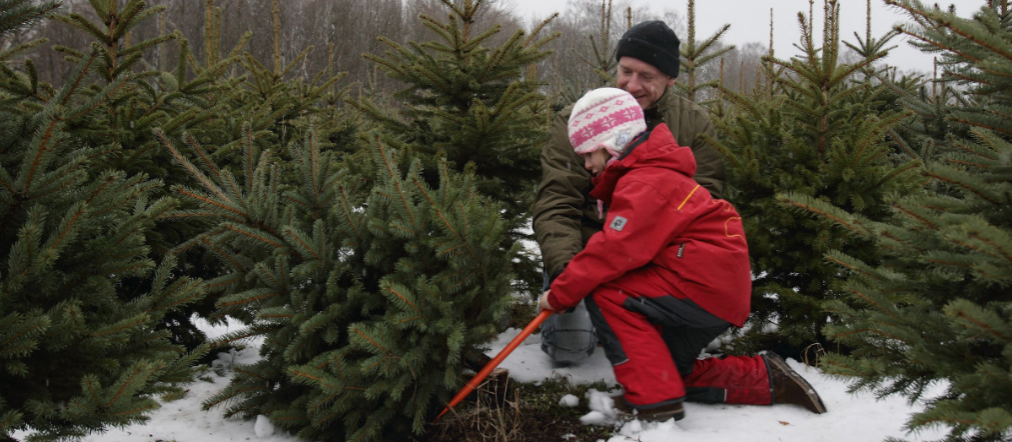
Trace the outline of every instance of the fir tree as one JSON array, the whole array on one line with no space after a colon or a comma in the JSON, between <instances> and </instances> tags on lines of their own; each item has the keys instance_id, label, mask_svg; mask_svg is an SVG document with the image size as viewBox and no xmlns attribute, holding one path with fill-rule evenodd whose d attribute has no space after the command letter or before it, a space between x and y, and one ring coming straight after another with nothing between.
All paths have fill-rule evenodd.
<instances>
[{"instance_id":1,"label":"fir tree","mask_svg":"<svg viewBox=\"0 0 1012 442\"><path fill-rule=\"evenodd\" d=\"M897 164L901 161L891 156L885 132L905 116L899 113L868 114L880 95L867 91L874 86L857 78L862 68L875 61L873 56L854 64L839 63L838 4L827 1L825 32L818 42L806 17L799 13L804 54L788 61L768 57L763 70L773 80L747 97L724 88L724 96L736 106L725 119L716 121L721 139L712 143L726 158L729 188L728 199L739 209L745 225L754 276L751 327L746 339L738 342L748 350L773 349L796 355L808 344L826 341L823 330L830 318L822 303L840 297L839 269L821 259L826 251L839 248L866 259L873 258L874 248L867 242L844 235L842 228L802 213L787 210L777 196L788 192L830 202L872 219L883 219L891 216L883 200L888 193L907 193L918 186L910 171L916 163ZM776 331L766 334L768 324L776 324ZM778 66L783 74L774 74Z\"/></svg>"},{"instance_id":2,"label":"fir tree","mask_svg":"<svg viewBox=\"0 0 1012 442\"><path fill-rule=\"evenodd\" d=\"M682 60L680 71L684 73L682 81L675 84L676 88L683 93L690 101L697 101L697 93L708 89L717 87L720 78L714 79L708 82L697 84L697 73L707 64L719 59L723 55L735 47L729 46L714 48L720 39L730 28L730 24L726 24L704 40L696 41L695 10L695 0L689 0L687 5L688 13L688 30L685 40L680 49Z\"/></svg>"},{"instance_id":3,"label":"fir tree","mask_svg":"<svg viewBox=\"0 0 1012 442\"><path fill-rule=\"evenodd\" d=\"M29 430L28 440L58 440L86 435L110 425L124 425L146 419L143 414L158 406L152 395L177 391L169 383L192 382L193 362L200 352L182 356L183 349L170 343L170 333L155 329L167 312L200 299L205 290L201 281L174 274L175 258L167 255L160 265L150 258L146 238L156 219L174 206L171 200L157 197L158 181L111 169L94 170L95 164L119 149L115 142L88 144L70 135L70 128L96 117L99 108L124 81L121 75L102 88L88 88L90 78L101 63L101 53L97 48L79 60L77 72L63 87L52 91L52 99L38 104L20 98L38 85L33 71L17 72L5 67L0 80L0 226L0 352L0 437L11 440L13 431ZM150 280L146 293L137 292L123 282L133 279Z\"/></svg>"},{"instance_id":4,"label":"fir tree","mask_svg":"<svg viewBox=\"0 0 1012 442\"><path fill-rule=\"evenodd\" d=\"M886 131L888 135L886 142L890 144L894 154L902 158L912 158L922 161L932 156L915 152L913 147L923 138L920 134L927 130L933 130L935 135L939 134L936 129L926 129L930 126L936 126L932 120L939 119L940 106L947 98L930 92L922 73L898 74L896 68L876 62L865 65L861 70L861 78L855 78L853 82L867 86L857 93L862 96L857 100L869 103L868 112L874 114L888 114L906 111L911 117L906 119L900 124L889 127ZM900 32L894 29L877 38L872 35L871 0L866 0L866 30L863 38L857 32L853 33L858 44L843 43L864 59L873 60L882 60L895 46L889 46ZM914 101L929 102L936 97L942 100L931 105L936 110L914 109L909 110L912 96L920 96Z\"/></svg>"},{"instance_id":5,"label":"fir tree","mask_svg":"<svg viewBox=\"0 0 1012 442\"><path fill-rule=\"evenodd\" d=\"M481 346L493 339L510 303L511 264L520 249L501 250L507 225L501 218L501 206L478 194L472 173L459 174L441 162L438 187L429 186L422 177L421 160L413 159L410 149L391 138L370 138L368 149L340 164L335 152L322 149L317 135L288 147L300 171L295 182L285 183L269 152L256 149L255 133L247 126L243 143L245 173L241 179L217 166L191 137L183 141L197 152L198 163L190 163L167 138L162 142L202 185L200 189L179 188L179 194L199 203L202 208L177 212L172 216L216 219L215 227L193 241L224 262L229 271L208 284L223 292L217 303L223 314L251 314L248 329L225 337L227 341L263 335L262 360L253 366L240 367L228 388L205 404L208 408L229 402L226 415L269 415L275 423L308 439L343 440L378 440L422 433L425 425L461 385L464 363L481 358Z\"/></svg>"},{"instance_id":6,"label":"fir tree","mask_svg":"<svg viewBox=\"0 0 1012 442\"><path fill-rule=\"evenodd\" d=\"M197 141L217 147L208 153L225 167L243 173L239 138L245 121L258 133L257 141L262 147L301 136L299 128L308 118L324 124L336 124L343 114L332 108L342 93L332 86L342 76L322 73L309 82L288 78L293 68L300 65L312 48L308 48L289 64L268 67L242 51L251 34L244 35L231 49L220 47L221 9L206 1L202 59L193 53L190 42L177 32L144 39L130 38L134 31L151 24L166 8L162 6L151 7L139 0L121 2L92 1L89 10L55 15L56 19L92 42L100 56L93 68L98 74L88 88L95 90L116 82L105 100L97 101L95 112L68 128L69 135L85 144L114 142L114 150L94 160L90 170L120 169L129 175L146 174L167 184L154 192L163 197L173 185L197 185L186 171L172 161L155 136L155 128L166 136L178 139L185 130ZM219 274L219 265L205 255L175 248L207 228L200 219L160 219L146 237L154 259L176 252L181 272L202 278ZM170 312L162 325L172 331L173 339L194 349L204 341L204 335L190 322L195 313L214 321L214 300L211 296L204 302ZM55 87L28 77L16 92L27 114L53 100ZM155 52L170 44L178 44L179 54L174 66L163 63L155 70L147 62ZM72 61L81 60L90 54L67 47L56 47ZM122 280L140 293L149 290L149 279ZM27 72L34 72L29 60Z\"/></svg>"},{"instance_id":7,"label":"fir tree","mask_svg":"<svg viewBox=\"0 0 1012 442\"><path fill-rule=\"evenodd\" d=\"M56 9L61 4L53 1L45 1L40 3L35 0L0 0L0 38L10 33L18 30L36 21L46 14Z\"/></svg>"},{"instance_id":8,"label":"fir tree","mask_svg":"<svg viewBox=\"0 0 1012 442\"><path fill-rule=\"evenodd\" d=\"M823 365L827 372L855 380L852 390L871 390L882 396L897 394L928 401L927 407L906 423L911 430L934 425L949 426L949 440L995 441L1012 439L1012 381L1008 375L1012 362L1012 308L1007 291L1012 284L1012 141L1012 124L1006 115L1012 82L1002 73L1012 67L1007 55L1012 50L1011 11L1007 1L988 1L968 19L916 1L889 1L909 13L919 27L901 29L925 49L939 53L942 72L936 90L945 100L922 101L915 95L906 96L906 102L925 118L914 119L911 131L921 133L917 143L929 148L909 150L913 154L928 152L922 172L933 180L925 192L889 199L897 219L882 223L824 202L792 197L792 203L824 215L857 236L874 241L881 255L874 261L835 249L827 257L851 275L844 288L850 302L835 301L829 306L842 319L826 329L831 338L856 349L852 356L830 355ZM923 398L927 387L939 381L946 381L946 392L938 398ZM923 125L925 121L938 121L931 110L942 109L944 125Z\"/></svg>"},{"instance_id":9,"label":"fir tree","mask_svg":"<svg viewBox=\"0 0 1012 442\"><path fill-rule=\"evenodd\" d=\"M592 35L586 35L590 51L590 57L579 53L582 62L594 69L599 78L598 87L602 87L614 82L617 65L615 57L616 49L614 45L611 28L613 19L612 10L612 0L602 0L600 26L597 39ZM556 81L567 81L557 77ZM578 101L578 96L570 102Z\"/></svg>"},{"instance_id":10,"label":"fir tree","mask_svg":"<svg viewBox=\"0 0 1012 442\"><path fill-rule=\"evenodd\" d=\"M392 49L383 56L365 54L391 77L405 84L405 88L393 95L403 106L400 111L384 110L367 100L349 101L398 139L422 161L424 178L431 187L439 183L438 164L445 158L456 171L473 166L478 191L502 204L510 235L501 247L503 251L510 249L517 240L531 240L531 234L525 233L537 183L541 176L539 156L545 133L546 99L537 89L543 83L523 77L524 68L549 55L540 48L555 36L538 39L539 27L528 36L520 29L498 47L487 47L492 38L501 31L501 24L485 30L474 29L474 22L483 2L441 0L451 13L445 23L424 14L420 18L436 39L424 43L410 42L405 46L386 38L380 39ZM540 285L541 278L535 256L525 255L515 266L519 277L517 290L533 293Z\"/></svg>"},{"instance_id":11,"label":"fir tree","mask_svg":"<svg viewBox=\"0 0 1012 442\"><path fill-rule=\"evenodd\" d=\"M592 69L594 74L589 82L584 85L584 78L567 78L556 70L552 75L553 80L551 84L554 90L551 96L552 102L550 106L552 113L557 112L579 100L585 91L597 87L603 87L614 83L617 65L615 44L616 40L612 32L613 17L611 0L602 0L600 11L600 25L596 36L591 34L586 35L587 43L582 54L575 49L571 49L580 59L584 65ZM546 24L557 18L557 13L547 20Z\"/></svg>"},{"instance_id":12,"label":"fir tree","mask_svg":"<svg viewBox=\"0 0 1012 442\"><path fill-rule=\"evenodd\" d=\"M147 25L166 10L165 6L149 7L142 0L127 0L123 5L119 2L93 1L90 11L56 15L55 19L68 24L84 38L93 40L102 56L96 67L105 85L121 74L127 74L121 87L112 92L103 116L75 129L75 137L100 140L116 140L123 148L110 158L108 166L132 173L144 173L166 181L167 185L191 184L189 175L175 164L154 135L156 127L168 137L179 138L184 130L200 141L218 148L210 154L231 164L241 164L240 134L244 124L249 123L255 131L269 131L270 137L259 137L263 146L280 143L300 133L292 129L290 122L314 116L331 107L324 104L328 94L341 95L331 87L341 76L322 72L309 82L286 79L294 68L300 65L313 48L307 48L288 64L268 67L242 50L251 36L248 32L227 52L220 45L221 9L206 1L203 60L193 53L190 42L177 32L139 41L130 38L133 29ZM179 54L174 66L151 69L145 61L147 56L169 43L178 44ZM56 47L71 60L80 60L86 54L68 47ZM159 248L168 248L171 244L159 244Z\"/></svg>"}]
</instances>

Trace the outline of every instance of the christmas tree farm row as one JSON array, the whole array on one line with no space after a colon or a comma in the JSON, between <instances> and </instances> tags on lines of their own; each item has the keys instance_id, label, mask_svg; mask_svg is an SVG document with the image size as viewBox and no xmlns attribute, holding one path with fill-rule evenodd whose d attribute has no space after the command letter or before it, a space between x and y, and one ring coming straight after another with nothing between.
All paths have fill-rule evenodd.
<instances>
[{"instance_id":1,"label":"christmas tree farm row","mask_svg":"<svg viewBox=\"0 0 1012 442\"><path fill-rule=\"evenodd\" d=\"M310 49L289 63L257 61L243 45L223 49L213 36L223 20L210 1L201 60L179 32L131 42L131 30L156 20L163 9L136 1L95 0L71 13L42 2L0 1L0 33L22 32L45 13L94 43L85 51L59 47L74 73L53 84L42 81L31 55L45 41L0 48L0 423L4 439L29 428L32 440L61 440L144 419L159 397L170 401L200 368L202 358L253 337L264 338L260 363L239 369L230 386L205 404L242 417L265 416L307 440L384 440L425 435L427 424L466 380L464 370L482 360L482 347L499 334L512 304L540 286L537 257L520 246L539 172L538 156L546 125L559 103L529 69L548 55L540 28L496 39L501 27L477 28L481 3L445 1L443 17L419 16L429 33L424 43L382 40L389 50L364 57L404 89L353 93L330 67L306 80L293 75ZM948 382L947 392L910 420L909 426L946 425L955 440L1002 440L1012 437L1012 303L1007 295L1012 278L1012 197L1006 72L1012 72L1012 14L1006 1L984 1L970 14L939 9L908 0L888 1L907 12L912 23L883 37L840 43L837 2L827 2L822 38L812 33L811 17L800 17L802 56L786 60L768 57L753 91L730 90L718 82L686 89L711 88L707 105L719 130L712 143L726 158L730 199L743 215L755 275L752 326L725 350L732 352L777 347L854 381L854 388L918 398L932 382ZM902 32L939 55L935 76L897 75L879 61L892 38ZM195 315L213 322L231 317L247 327L209 343L189 321ZM179 56L169 71L150 67L143 56L169 44ZM708 64L704 40L687 57ZM846 46L859 55L857 62L842 56Z\"/></svg>"}]
</instances>

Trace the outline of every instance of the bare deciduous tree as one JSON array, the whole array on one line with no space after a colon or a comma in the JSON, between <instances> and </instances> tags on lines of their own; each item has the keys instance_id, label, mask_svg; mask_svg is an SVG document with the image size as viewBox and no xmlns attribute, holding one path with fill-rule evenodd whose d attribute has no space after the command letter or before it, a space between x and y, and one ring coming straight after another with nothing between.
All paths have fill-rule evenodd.
<instances>
[{"instance_id":1,"label":"bare deciduous tree","mask_svg":"<svg viewBox=\"0 0 1012 442\"><path fill-rule=\"evenodd\" d=\"M212 58L226 56L248 32L252 34L242 50L266 66L273 66L275 54L275 3L279 22L277 55L281 66L287 65L309 46L313 50L286 75L308 79L327 70L349 73L341 83L358 83L370 91L393 91L403 86L378 74L373 65L361 56L365 53L381 53L388 48L376 39L381 35L397 42L426 42L434 37L418 18L422 13L442 20L449 11L441 0L312 0L289 1L260 0L148 0L149 7L163 7L164 11L146 26L131 30L133 42L176 31L187 40L196 64L206 66L210 50ZM542 36L560 32L562 36L547 45L554 55L537 64L530 72L550 84L566 83L577 92L608 83L583 59L592 59L591 36L599 47L613 48L629 24L651 19L664 20L684 39L686 25L678 12L671 10L660 12L631 8L628 0L610 2L610 25L602 27L602 14L606 13L607 0L569 0L563 13L540 32ZM482 31L496 24L501 24L501 31L490 39L488 46L499 45L521 28L531 33L546 17L526 23L514 11L511 0L485 0L483 11L470 26ZM60 21L43 21L14 38L24 40L41 37L50 38L50 46L64 46L78 50L85 50L90 40ZM45 81L57 83L72 66L62 60L63 55L50 49L38 50L33 56ZM179 41L145 53L145 64L156 69L174 71L179 61ZM61 13L91 14L88 0L64 0ZM453 4L460 4L465 0L449 0Z\"/></svg>"}]
</instances>

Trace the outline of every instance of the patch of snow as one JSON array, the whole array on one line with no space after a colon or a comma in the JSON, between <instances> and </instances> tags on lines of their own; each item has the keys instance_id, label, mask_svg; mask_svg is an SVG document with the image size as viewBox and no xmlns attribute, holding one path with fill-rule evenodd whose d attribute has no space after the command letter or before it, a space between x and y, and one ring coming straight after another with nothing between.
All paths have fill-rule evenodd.
<instances>
[{"instance_id":1,"label":"patch of snow","mask_svg":"<svg viewBox=\"0 0 1012 442\"><path fill-rule=\"evenodd\" d=\"M576 407L579 403L579 399L575 395L569 394L565 394L560 400L559 404L563 406L570 407Z\"/></svg>"},{"instance_id":2,"label":"patch of snow","mask_svg":"<svg viewBox=\"0 0 1012 442\"><path fill-rule=\"evenodd\" d=\"M588 400L588 407L591 411L580 418L581 423L604 426L613 425L618 421L618 413L614 406L614 402L613 393L605 392L601 392L592 388L587 391L586 396Z\"/></svg>"},{"instance_id":3,"label":"patch of snow","mask_svg":"<svg viewBox=\"0 0 1012 442\"><path fill-rule=\"evenodd\" d=\"M539 334L532 334L521 343L499 366L508 369L510 373L510 378L521 382L536 383L549 379L567 379L573 385L591 383L597 381L604 381L610 385L615 385L616 383L610 364L600 347L589 359L573 365L560 365L555 363L540 350L541 338ZM494 357L514 338L520 333L521 329L511 328L502 333L491 345L486 354Z\"/></svg>"},{"instance_id":4,"label":"patch of snow","mask_svg":"<svg viewBox=\"0 0 1012 442\"><path fill-rule=\"evenodd\" d=\"M225 407L221 406L203 412L200 404L227 386L233 373L230 367L220 375L212 371L207 372L202 379L186 386L186 394L180 399L168 402L159 400L160 408L150 414L148 422L136 424L120 428L108 428L105 432L93 434L81 439L81 442L146 442L169 441L189 442L195 441L234 442L246 442L252 440L254 435L267 442L305 442L284 431L277 431L261 436L263 429L259 419L252 421L224 417ZM260 359L258 352L261 342L255 343L233 354L221 353L228 359L237 364L251 364ZM15 433L14 438L23 439L27 433ZM269 425L269 420L264 419Z\"/></svg>"},{"instance_id":5,"label":"patch of snow","mask_svg":"<svg viewBox=\"0 0 1012 442\"><path fill-rule=\"evenodd\" d=\"M624 424L619 430L617 435L608 440L608 442L624 442L628 441L647 442L669 442L675 440L698 440L694 434L687 434L679 428L673 419L669 419L668 421L655 423L647 422L645 423L638 420L634 420ZM753 433L747 440L763 440L757 437Z\"/></svg>"},{"instance_id":6,"label":"patch of snow","mask_svg":"<svg viewBox=\"0 0 1012 442\"><path fill-rule=\"evenodd\" d=\"M258 415L255 422L254 427L254 432L258 438L266 438L272 436L275 432L275 428L268 417L263 415Z\"/></svg>"},{"instance_id":7,"label":"patch of snow","mask_svg":"<svg viewBox=\"0 0 1012 442\"><path fill-rule=\"evenodd\" d=\"M580 422L585 425L596 425L603 426L611 424L615 420L603 413L596 411L592 411L587 414L580 417Z\"/></svg>"}]
</instances>

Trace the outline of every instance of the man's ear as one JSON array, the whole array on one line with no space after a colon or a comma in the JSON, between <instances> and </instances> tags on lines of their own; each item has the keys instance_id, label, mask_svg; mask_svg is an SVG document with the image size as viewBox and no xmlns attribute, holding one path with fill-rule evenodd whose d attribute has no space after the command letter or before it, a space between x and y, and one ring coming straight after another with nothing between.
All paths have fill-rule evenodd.
<instances>
[{"instance_id":1,"label":"man's ear","mask_svg":"<svg viewBox=\"0 0 1012 442\"><path fill-rule=\"evenodd\" d=\"M669 77L666 84L667 84L667 87L671 87L675 84L676 80L676 78L674 77Z\"/></svg>"}]
</instances>

